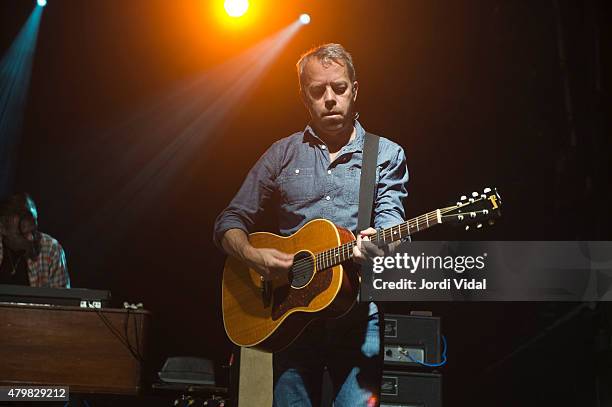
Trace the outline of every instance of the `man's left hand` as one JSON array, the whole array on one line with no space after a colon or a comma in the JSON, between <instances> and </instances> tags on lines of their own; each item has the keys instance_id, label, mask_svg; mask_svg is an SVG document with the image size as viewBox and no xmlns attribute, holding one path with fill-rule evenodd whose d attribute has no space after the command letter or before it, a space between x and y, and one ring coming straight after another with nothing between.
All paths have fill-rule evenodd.
<instances>
[{"instance_id":1,"label":"man's left hand","mask_svg":"<svg viewBox=\"0 0 612 407\"><path fill-rule=\"evenodd\" d=\"M359 263L363 263L370 259L374 257L381 256L385 255L384 249L380 248L374 244L370 243L363 244L364 241L370 242L370 237L378 232L373 228L371 227L361 232L360 231L357 237L357 243L353 250L354 257L355 261Z\"/></svg>"}]
</instances>

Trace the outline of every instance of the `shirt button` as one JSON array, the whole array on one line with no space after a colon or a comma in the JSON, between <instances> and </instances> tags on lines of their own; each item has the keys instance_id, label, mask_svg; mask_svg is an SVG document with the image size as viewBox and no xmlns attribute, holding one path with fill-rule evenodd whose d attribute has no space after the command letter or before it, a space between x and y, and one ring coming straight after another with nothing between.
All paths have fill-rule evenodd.
<instances>
[{"instance_id":1,"label":"shirt button","mask_svg":"<svg viewBox=\"0 0 612 407\"><path fill-rule=\"evenodd\" d=\"M331 175L332 171L330 170L328 170L327 173Z\"/></svg>"},{"instance_id":2,"label":"shirt button","mask_svg":"<svg viewBox=\"0 0 612 407\"><path fill-rule=\"evenodd\" d=\"M297 174L299 174L300 170L298 169L296 169L295 172Z\"/></svg>"},{"instance_id":3,"label":"shirt button","mask_svg":"<svg viewBox=\"0 0 612 407\"><path fill-rule=\"evenodd\" d=\"M328 202L331 198L329 195L325 197L325 198Z\"/></svg>"},{"instance_id":4,"label":"shirt button","mask_svg":"<svg viewBox=\"0 0 612 407\"><path fill-rule=\"evenodd\" d=\"M325 147L327 146L323 145L320 147L324 150L327 148Z\"/></svg>"}]
</instances>

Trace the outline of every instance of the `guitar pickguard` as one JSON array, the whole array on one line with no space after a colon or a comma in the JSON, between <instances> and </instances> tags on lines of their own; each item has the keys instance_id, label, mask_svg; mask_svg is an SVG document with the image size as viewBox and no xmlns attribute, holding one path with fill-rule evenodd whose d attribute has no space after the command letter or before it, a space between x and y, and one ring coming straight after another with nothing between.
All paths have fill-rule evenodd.
<instances>
[{"instance_id":1,"label":"guitar pickguard","mask_svg":"<svg viewBox=\"0 0 612 407\"><path fill-rule=\"evenodd\" d=\"M273 320L277 320L290 310L302 307L307 307L315 297L326 290L331 284L333 275L331 269L321 270L316 272L311 282L301 289L297 289L285 284L273 289L273 303L271 317Z\"/></svg>"}]
</instances>

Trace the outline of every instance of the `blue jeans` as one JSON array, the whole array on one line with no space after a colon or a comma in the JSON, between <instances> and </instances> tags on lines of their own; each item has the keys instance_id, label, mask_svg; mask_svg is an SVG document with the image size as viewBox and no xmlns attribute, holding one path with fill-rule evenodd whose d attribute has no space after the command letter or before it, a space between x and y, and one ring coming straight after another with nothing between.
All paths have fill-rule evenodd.
<instances>
[{"instance_id":1,"label":"blue jeans","mask_svg":"<svg viewBox=\"0 0 612 407\"><path fill-rule=\"evenodd\" d=\"M286 349L274 354L274 407L319 407L321 403L321 387L324 368L328 369L333 385L334 407L378 406L377 402L382 372L380 321L377 305L373 303L358 304L345 316L339 319L313 322L295 342Z\"/></svg>"}]
</instances>

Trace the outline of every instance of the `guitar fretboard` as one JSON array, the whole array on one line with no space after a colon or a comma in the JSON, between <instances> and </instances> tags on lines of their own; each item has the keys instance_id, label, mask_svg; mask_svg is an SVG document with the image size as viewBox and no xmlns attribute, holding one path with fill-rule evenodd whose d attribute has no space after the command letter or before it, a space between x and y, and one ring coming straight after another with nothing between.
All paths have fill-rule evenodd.
<instances>
[{"instance_id":1,"label":"guitar fretboard","mask_svg":"<svg viewBox=\"0 0 612 407\"><path fill-rule=\"evenodd\" d=\"M370 241L377 246L382 246L405 238L438 224L442 223L441 213L438 209L433 211L409 220L408 221L379 231L374 235L370 237ZM332 249L316 254L316 266L318 270L329 268L351 259L353 256L353 249L357 241L352 241Z\"/></svg>"}]
</instances>

